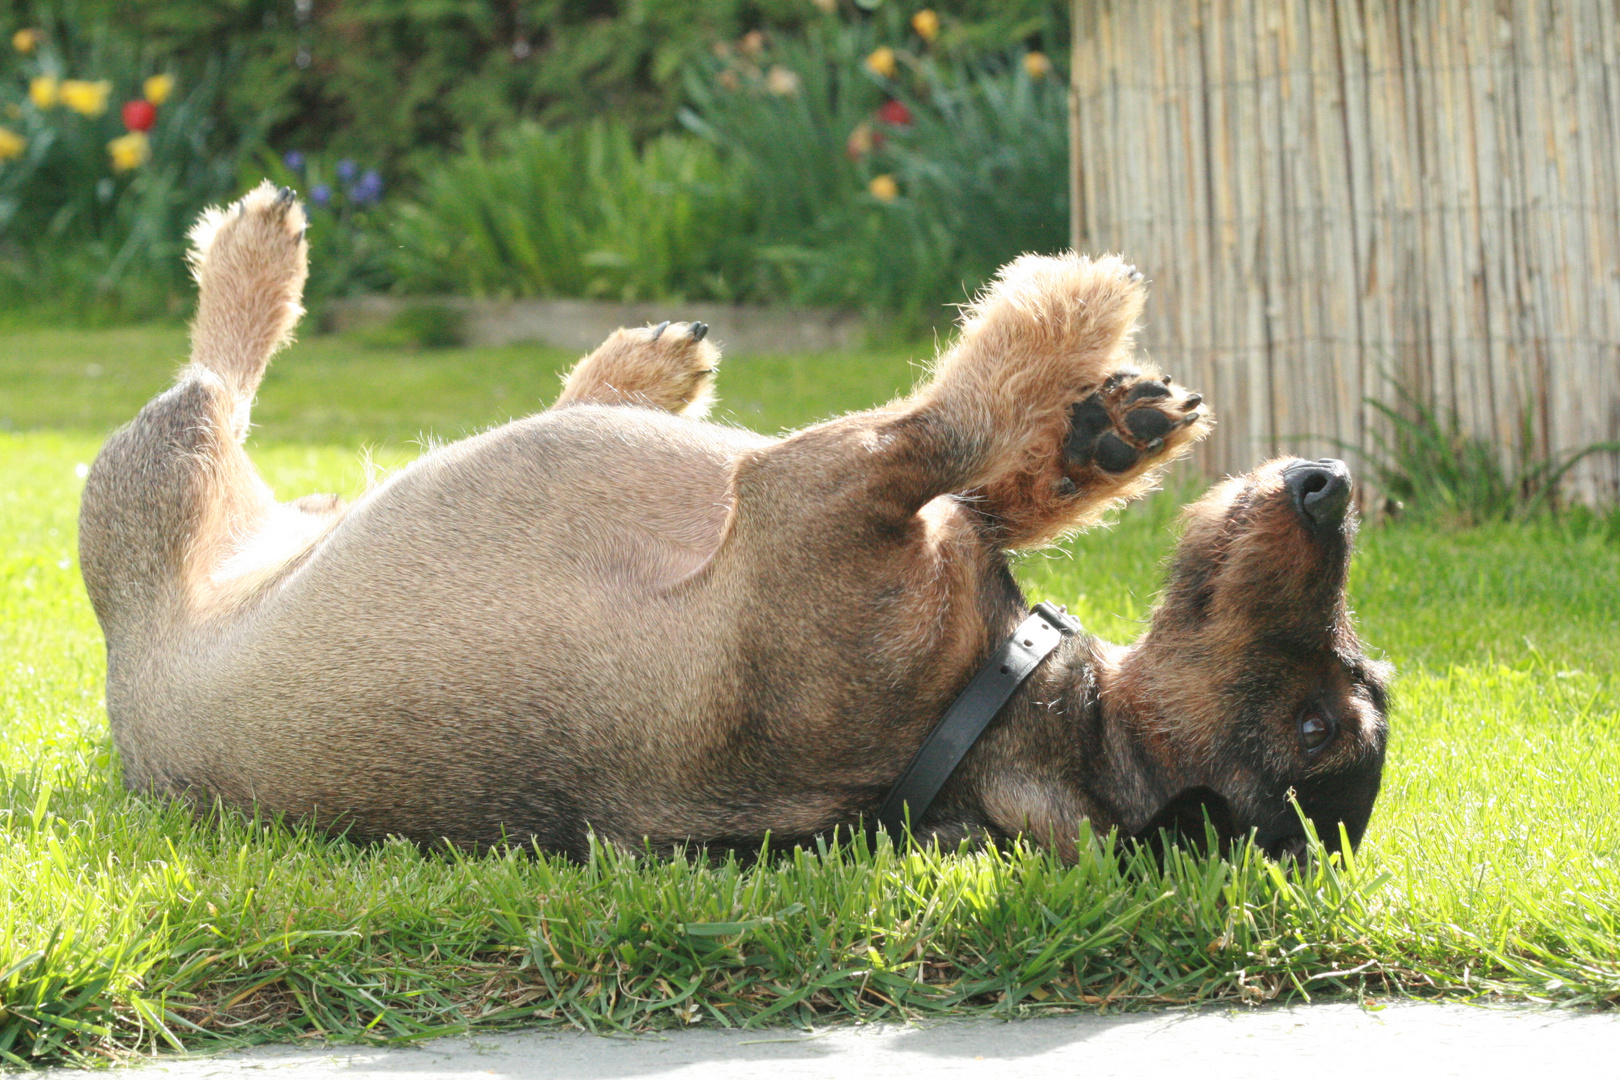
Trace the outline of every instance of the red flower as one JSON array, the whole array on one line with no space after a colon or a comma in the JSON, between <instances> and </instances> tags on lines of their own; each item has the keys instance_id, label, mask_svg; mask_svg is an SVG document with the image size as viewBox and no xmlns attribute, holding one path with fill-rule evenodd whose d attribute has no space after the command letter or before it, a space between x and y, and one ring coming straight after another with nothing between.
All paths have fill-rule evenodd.
<instances>
[{"instance_id":1,"label":"red flower","mask_svg":"<svg viewBox=\"0 0 1620 1080\"><path fill-rule=\"evenodd\" d=\"M883 123L893 126L901 127L911 125L913 117L908 108L900 101L891 99L879 108L877 112L877 118Z\"/></svg>"},{"instance_id":2,"label":"red flower","mask_svg":"<svg viewBox=\"0 0 1620 1080\"><path fill-rule=\"evenodd\" d=\"M137 99L126 102L122 107L122 119L125 126L131 132L147 132L154 126L157 114L156 106L144 99Z\"/></svg>"}]
</instances>

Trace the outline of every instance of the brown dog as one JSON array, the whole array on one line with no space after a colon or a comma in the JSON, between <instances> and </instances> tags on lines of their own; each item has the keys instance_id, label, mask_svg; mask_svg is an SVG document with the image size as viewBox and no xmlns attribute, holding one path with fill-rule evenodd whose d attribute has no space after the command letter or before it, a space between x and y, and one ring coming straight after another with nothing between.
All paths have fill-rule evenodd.
<instances>
[{"instance_id":1,"label":"brown dog","mask_svg":"<svg viewBox=\"0 0 1620 1080\"><path fill-rule=\"evenodd\" d=\"M473 845L518 841L579 856L590 833L623 845L788 843L873 816L937 719L1027 612L1003 552L1047 541L1141 492L1206 430L1197 397L1129 362L1129 333L1145 299L1139 275L1116 259L1022 257L967 311L960 335L911 398L774 439L696 420L718 356L697 325L621 330L573 371L557 408L427 454L348 507L327 496L278 504L243 452L249 407L270 355L290 338L305 273L304 216L290 193L263 186L192 230L200 298L190 366L101 451L85 488L81 520L82 571L108 643L108 709L130 787L265 807L353 832ZM1385 742L1383 669L1362 654L1342 596L1354 524L1343 465L1279 460L1224 484L1193 506L1165 596L1142 640L1124 648L1079 635L1064 639L1014 694L914 827L939 838L1028 835L1071 857L1081 821L1131 834L1205 810L1232 836L1252 831L1270 852L1299 851L1304 834L1290 791L1330 845L1362 835L1378 787Z\"/></svg>"}]
</instances>

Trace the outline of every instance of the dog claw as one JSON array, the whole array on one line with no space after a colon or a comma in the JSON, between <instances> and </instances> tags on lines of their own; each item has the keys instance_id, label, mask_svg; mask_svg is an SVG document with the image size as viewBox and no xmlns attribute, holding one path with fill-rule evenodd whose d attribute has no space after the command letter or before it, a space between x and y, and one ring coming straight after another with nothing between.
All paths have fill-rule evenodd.
<instances>
[{"instance_id":1,"label":"dog claw","mask_svg":"<svg viewBox=\"0 0 1620 1080\"><path fill-rule=\"evenodd\" d=\"M1095 394L1071 406L1070 434L1065 447L1065 454L1070 464L1075 467L1083 467L1091 462L1094 445L1097 439L1110 425L1109 413L1099 396Z\"/></svg>"},{"instance_id":2,"label":"dog claw","mask_svg":"<svg viewBox=\"0 0 1620 1080\"><path fill-rule=\"evenodd\" d=\"M702 322L694 322L691 326L690 335L694 341L702 341L706 336L709 330L708 325Z\"/></svg>"},{"instance_id":3,"label":"dog claw","mask_svg":"<svg viewBox=\"0 0 1620 1080\"><path fill-rule=\"evenodd\" d=\"M1070 497L1077 493L1078 488L1072 479L1066 476L1061 476L1054 483L1054 490L1057 495L1061 497Z\"/></svg>"},{"instance_id":4,"label":"dog claw","mask_svg":"<svg viewBox=\"0 0 1620 1080\"><path fill-rule=\"evenodd\" d=\"M1182 408L1188 410L1196 409L1202 403L1203 399L1201 394L1193 394L1183 403Z\"/></svg>"},{"instance_id":5,"label":"dog claw","mask_svg":"<svg viewBox=\"0 0 1620 1080\"><path fill-rule=\"evenodd\" d=\"M282 186L277 189L275 202L278 206L285 207L289 206L296 201L297 195L290 187Z\"/></svg>"},{"instance_id":6,"label":"dog claw","mask_svg":"<svg viewBox=\"0 0 1620 1080\"><path fill-rule=\"evenodd\" d=\"M652 341L657 341L670 324L670 320L665 320L652 329Z\"/></svg>"}]
</instances>

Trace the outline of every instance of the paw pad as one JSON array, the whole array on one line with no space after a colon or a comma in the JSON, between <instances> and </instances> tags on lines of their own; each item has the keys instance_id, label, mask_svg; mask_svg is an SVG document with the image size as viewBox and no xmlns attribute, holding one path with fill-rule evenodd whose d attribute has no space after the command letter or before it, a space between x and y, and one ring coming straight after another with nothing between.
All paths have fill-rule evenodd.
<instances>
[{"instance_id":1,"label":"paw pad","mask_svg":"<svg viewBox=\"0 0 1620 1080\"><path fill-rule=\"evenodd\" d=\"M1167 437L1197 422L1201 395L1187 394L1168 379L1147 378L1129 368L1110 375L1097 392L1071 406L1069 435L1065 447L1066 463L1071 471L1093 466L1107 473L1124 473L1165 452Z\"/></svg>"}]
</instances>

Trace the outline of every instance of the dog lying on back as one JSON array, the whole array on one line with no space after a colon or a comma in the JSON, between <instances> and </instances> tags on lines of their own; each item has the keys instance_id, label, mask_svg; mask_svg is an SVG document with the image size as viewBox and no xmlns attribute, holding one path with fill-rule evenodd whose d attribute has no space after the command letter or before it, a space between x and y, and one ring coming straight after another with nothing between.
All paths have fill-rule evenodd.
<instances>
[{"instance_id":1,"label":"dog lying on back","mask_svg":"<svg viewBox=\"0 0 1620 1080\"><path fill-rule=\"evenodd\" d=\"M192 258L200 292L190 365L103 448L86 482L80 523L83 574L108 645L107 706L130 788L268 809L368 838L397 833L424 843L530 844L580 857L591 835L628 846L788 844L872 818L946 707L1028 613L1004 552L1047 542L1141 493L1208 428L1200 398L1130 359L1129 337L1145 297L1139 274L1115 258L1021 257L966 312L959 335L911 397L775 439L701 421L718 355L698 323L620 330L575 368L552 409L424 455L349 506L328 495L278 503L242 450L251 403L271 355L291 338L306 270L303 212L290 192L266 185L197 224ZM1360 840L1379 786L1386 739L1384 667L1363 654L1343 598L1355 518L1343 464L1280 459L1221 484L1190 508L1166 589L1143 638L1128 647L1071 635L1024 680L912 829L944 841L1024 835L1072 859L1081 822L1131 835L1195 815L1278 856L1305 850L1301 810L1331 848Z\"/></svg>"}]
</instances>

